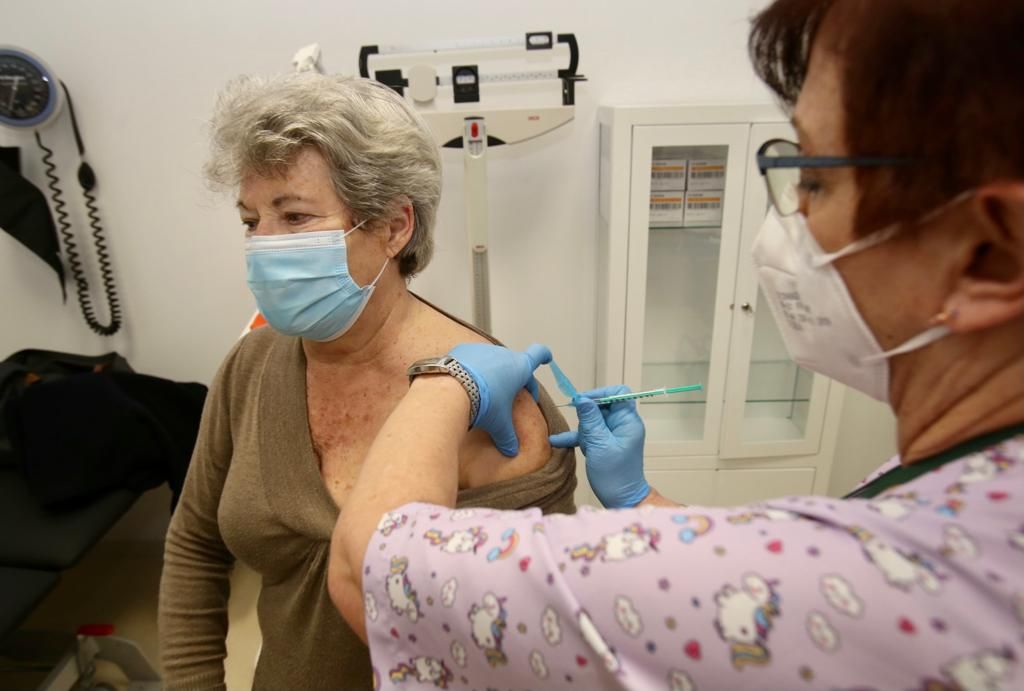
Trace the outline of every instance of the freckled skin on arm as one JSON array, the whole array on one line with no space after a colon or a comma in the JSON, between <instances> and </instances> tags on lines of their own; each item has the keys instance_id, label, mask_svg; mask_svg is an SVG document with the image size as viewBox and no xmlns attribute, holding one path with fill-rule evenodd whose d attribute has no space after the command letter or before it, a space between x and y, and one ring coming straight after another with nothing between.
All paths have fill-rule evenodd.
<instances>
[{"instance_id":1,"label":"freckled skin on arm","mask_svg":"<svg viewBox=\"0 0 1024 691\"><path fill-rule=\"evenodd\" d=\"M547 423L536 401L524 390L517 396L513 410L513 421L520 444L520 451L515 458L506 457L497 450L487 432L472 430L463 440L459 448L459 489L474 488L526 475L543 467L551 458ZM409 364L418 359L442 355L461 343L490 343L487 338L438 311L427 303L417 301L415 325L408 329L409 346L401 367L403 384L394 404L405 394L404 373Z\"/></svg>"},{"instance_id":2,"label":"freckled skin on arm","mask_svg":"<svg viewBox=\"0 0 1024 691\"><path fill-rule=\"evenodd\" d=\"M547 463L551 455L551 448L548 439L548 427L539 407L530 394L524 390L517 396L513 410L513 419L520 445L519 454L513 458L506 457L497 450L488 434L481 430L475 430L467 436L460 448L459 457L459 489L477 487L528 474L541 468Z\"/></svg>"}]
</instances>

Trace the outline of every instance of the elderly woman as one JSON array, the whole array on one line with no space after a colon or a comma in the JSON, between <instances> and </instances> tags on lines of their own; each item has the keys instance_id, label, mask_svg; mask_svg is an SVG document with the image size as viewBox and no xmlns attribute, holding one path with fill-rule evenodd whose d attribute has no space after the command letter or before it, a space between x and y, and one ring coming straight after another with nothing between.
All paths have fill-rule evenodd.
<instances>
[{"instance_id":1,"label":"elderly woman","mask_svg":"<svg viewBox=\"0 0 1024 691\"><path fill-rule=\"evenodd\" d=\"M666 507L642 477L643 425L631 402L600 409L591 399L577 400L580 431L551 440L559 445L579 441L587 458L588 477L604 505L628 510L544 517L538 512L448 512L456 496L459 449L468 419L502 439L513 422L489 407L507 405L550 353L542 345L517 354L491 345L459 345L450 353L474 376L468 384L444 375L418 376L373 445L335 533L330 582L333 598L356 631L366 631L380 687L714 689L1024 689L1024 134L1024 3L1001 0L776 0L755 20L751 43L757 70L792 108L800 145L770 142L759 157L774 205L753 248L761 284L795 360L891 404L898 418L900 454L847 498L793 497L737 508ZM477 553L447 554L422 539L423 532L452 524L490 536ZM422 619L388 606L395 567L399 567L406 593L444 603ZM500 534L519 536L509 559L490 563L482 557ZM415 482L385 493L389 476L402 466L415 468ZM794 325L783 318L792 308L812 313L813 321ZM468 401L480 395L491 404L473 412ZM411 530L377 529L380 517Z\"/></svg>"},{"instance_id":2,"label":"elderly woman","mask_svg":"<svg viewBox=\"0 0 1024 691\"><path fill-rule=\"evenodd\" d=\"M212 386L185 488L168 532L160 599L160 640L165 681L169 687L223 687L229 572L236 557L263 576L258 611L263 643L255 674L256 688L367 688L371 684L368 652L329 602L326 584L329 539L340 508L344 507L370 444L408 387L407 367L418 360L444 354L460 341L487 342L488 338L410 293L407 281L428 265L441 182L439 154L424 123L397 94L375 82L307 74L264 81L238 81L223 94L213 124L213 157L207 171L215 182L238 187L237 204L245 232L248 283L269 326L248 334L231 350ZM548 433L568 429L544 392L536 400L524 390L511 407L515 432L500 453L483 430L467 435L459 447L458 505L572 512L575 462L572 451L550 449ZM450 552L477 551L486 536L440 525L431 542ZM404 468L390 478L397 487L410 481ZM408 601L407 607L429 608L428 602Z\"/></svg>"}]
</instances>

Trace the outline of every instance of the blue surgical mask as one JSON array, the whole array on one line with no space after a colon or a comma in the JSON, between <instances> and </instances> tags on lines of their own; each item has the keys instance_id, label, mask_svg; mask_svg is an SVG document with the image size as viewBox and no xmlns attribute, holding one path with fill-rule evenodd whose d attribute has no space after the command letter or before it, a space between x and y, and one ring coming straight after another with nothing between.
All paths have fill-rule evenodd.
<instances>
[{"instance_id":1,"label":"blue surgical mask","mask_svg":"<svg viewBox=\"0 0 1024 691\"><path fill-rule=\"evenodd\" d=\"M389 261L385 262L377 276L369 285L360 287L350 275L345 237L361 227L362 223L349 230L334 230L270 236L253 236L246 239L247 282L256 300L259 311L274 329L284 334L323 342L337 339L353 326L368 302Z\"/></svg>"}]
</instances>

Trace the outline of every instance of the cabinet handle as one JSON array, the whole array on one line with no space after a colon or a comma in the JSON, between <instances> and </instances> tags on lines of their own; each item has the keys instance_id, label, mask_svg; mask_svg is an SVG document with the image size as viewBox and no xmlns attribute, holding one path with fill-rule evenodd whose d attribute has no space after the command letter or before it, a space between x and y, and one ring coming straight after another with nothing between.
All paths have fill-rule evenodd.
<instances>
[{"instance_id":1,"label":"cabinet handle","mask_svg":"<svg viewBox=\"0 0 1024 691\"><path fill-rule=\"evenodd\" d=\"M741 305L741 309L745 312L749 313L753 313L753 308L751 304L747 302L746 302Z\"/></svg>"}]
</instances>

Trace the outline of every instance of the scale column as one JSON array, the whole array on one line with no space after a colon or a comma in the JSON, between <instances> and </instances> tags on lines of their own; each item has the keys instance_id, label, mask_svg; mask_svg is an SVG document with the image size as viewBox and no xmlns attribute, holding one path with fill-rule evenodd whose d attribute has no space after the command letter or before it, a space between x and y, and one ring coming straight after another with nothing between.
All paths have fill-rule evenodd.
<instances>
[{"instance_id":1,"label":"scale column","mask_svg":"<svg viewBox=\"0 0 1024 691\"><path fill-rule=\"evenodd\" d=\"M465 196L467 228L472 254L474 324L488 334L491 330L488 248L487 149L486 125L483 117L466 117L464 124L463 143L465 174Z\"/></svg>"}]
</instances>

